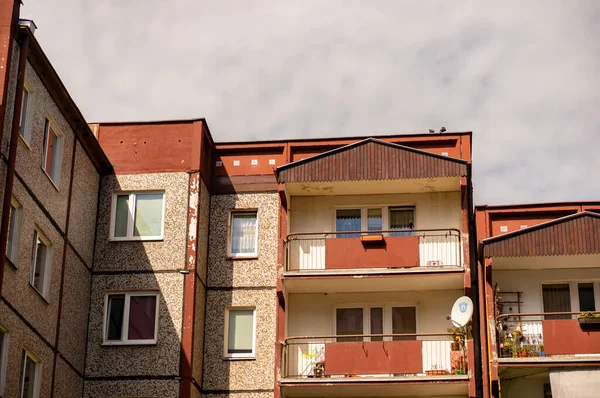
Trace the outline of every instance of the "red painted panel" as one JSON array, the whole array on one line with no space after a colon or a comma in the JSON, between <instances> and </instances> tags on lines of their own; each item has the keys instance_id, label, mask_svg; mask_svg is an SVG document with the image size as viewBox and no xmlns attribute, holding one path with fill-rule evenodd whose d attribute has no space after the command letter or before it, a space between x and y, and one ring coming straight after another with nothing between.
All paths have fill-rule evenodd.
<instances>
[{"instance_id":1,"label":"red painted panel","mask_svg":"<svg viewBox=\"0 0 600 398\"><path fill-rule=\"evenodd\" d=\"M414 267L419 266L419 238L416 236L392 236L384 237L384 242L361 242L360 238L331 238L325 240L326 254L326 269L382 268Z\"/></svg>"},{"instance_id":2,"label":"red painted panel","mask_svg":"<svg viewBox=\"0 0 600 398\"><path fill-rule=\"evenodd\" d=\"M545 351L547 355L584 354L600 354L600 329L582 329L577 319L562 319L560 320L544 320L542 323L544 338Z\"/></svg>"},{"instance_id":3,"label":"red painted panel","mask_svg":"<svg viewBox=\"0 0 600 398\"><path fill-rule=\"evenodd\" d=\"M328 343L325 347L325 372L329 375L349 375L386 374L391 373L414 374L423 372L422 355L422 341L407 341L364 342L352 342Z\"/></svg>"}]
</instances>

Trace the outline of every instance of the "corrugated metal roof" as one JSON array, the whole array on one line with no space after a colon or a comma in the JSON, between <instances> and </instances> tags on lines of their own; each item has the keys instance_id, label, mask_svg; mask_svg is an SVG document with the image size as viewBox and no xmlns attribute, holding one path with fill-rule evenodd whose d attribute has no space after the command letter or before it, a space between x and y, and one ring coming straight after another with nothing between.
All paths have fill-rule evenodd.
<instances>
[{"instance_id":1,"label":"corrugated metal roof","mask_svg":"<svg viewBox=\"0 0 600 398\"><path fill-rule=\"evenodd\" d=\"M281 166L276 169L279 183L294 182L316 182L349 181L384 180L411 179L438 177L452 177L466 175L466 161L424 151L397 144L386 142L372 138L364 140L305 159Z\"/></svg>"},{"instance_id":2,"label":"corrugated metal roof","mask_svg":"<svg viewBox=\"0 0 600 398\"><path fill-rule=\"evenodd\" d=\"M600 253L600 214L584 211L534 226L483 240L484 252L484 257L518 257L564 255L591 254Z\"/></svg>"}]
</instances>

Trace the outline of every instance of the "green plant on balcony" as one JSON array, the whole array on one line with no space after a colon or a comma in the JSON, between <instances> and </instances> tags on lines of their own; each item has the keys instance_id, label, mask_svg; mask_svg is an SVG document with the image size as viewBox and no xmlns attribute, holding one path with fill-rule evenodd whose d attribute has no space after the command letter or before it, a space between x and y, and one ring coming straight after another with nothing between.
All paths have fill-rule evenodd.
<instances>
[{"instance_id":1,"label":"green plant on balcony","mask_svg":"<svg viewBox=\"0 0 600 398\"><path fill-rule=\"evenodd\" d=\"M539 355L541 357L545 357L545 347L543 343L542 343L538 345Z\"/></svg>"},{"instance_id":2,"label":"green plant on balcony","mask_svg":"<svg viewBox=\"0 0 600 398\"><path fill-rule=\"evenodd\" d=\"M448 333L451 333L451 336L449 336L452 341L452 351L460 351L464 343L464 333L465 335L463 328L459 327L453 327L447 329Z\"/></svg>"},{"instance_id":3,"label":"green plant on balcony","mask_svg":"<svg viewBox=\"0 0 600 398\"><path fill-rule=\"evenodd\" d=\"M591 311L587 311L589 312L581 312L579 316L578 321L582 326L584 325L592 327L597 327L600 323L600 313L595 313Z\"/></svg>"},{"instance_id":4,"label":"green plant on balcony","mask_svg":"<svg viewBox=\"0 0 600 398\"><path fill-rule=\"evenodd\" d=\"M579 316L579 318L594 319L600 319L600 313L595 313L591 311L587 311L589 312L581 312Z\"/></svg>"}]
</instances>

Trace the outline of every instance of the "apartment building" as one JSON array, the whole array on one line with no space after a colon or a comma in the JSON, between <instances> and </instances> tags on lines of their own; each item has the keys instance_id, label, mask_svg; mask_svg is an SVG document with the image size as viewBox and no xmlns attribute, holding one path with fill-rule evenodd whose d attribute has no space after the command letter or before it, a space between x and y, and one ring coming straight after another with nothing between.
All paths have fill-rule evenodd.
<instances>
[{"instance_id":1,"label":"apartment building","mask_svg":"<svg viewBox=\"0 0 600 398\"><path fill-rule=\"evenodd\" d=\"M476 211L478 236L481 240L479 255L484 268L482 275L485 281L485 309L482 308L482 319L487 318L490 356L489 369L493 396L512 397L525 396L535 398L578 396L595 397L600 386L600 331L597 313L600 307L600 202L580 202L576 203L547 203L520 205L477 206Z\"/></svg>"}]
</instances>

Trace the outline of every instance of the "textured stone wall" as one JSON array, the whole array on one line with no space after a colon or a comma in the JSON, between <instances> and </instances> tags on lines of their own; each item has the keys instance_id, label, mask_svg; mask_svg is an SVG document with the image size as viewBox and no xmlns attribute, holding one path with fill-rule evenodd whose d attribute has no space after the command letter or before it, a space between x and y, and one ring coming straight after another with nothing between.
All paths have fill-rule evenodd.
<instances>
[{"instance_id":1,"label":"textured stone wall","mask_svg":"<svg viewBox=\"0 0 600 398\"><path fill-rule=\"evenodd\" d=\"M141 397L164 398L177 398L179 395L179 382L175 380L147 380L111 381L98 381L93 380L85 382L85 398L124 397Z\"/></svg>"}]
</instances>

